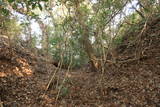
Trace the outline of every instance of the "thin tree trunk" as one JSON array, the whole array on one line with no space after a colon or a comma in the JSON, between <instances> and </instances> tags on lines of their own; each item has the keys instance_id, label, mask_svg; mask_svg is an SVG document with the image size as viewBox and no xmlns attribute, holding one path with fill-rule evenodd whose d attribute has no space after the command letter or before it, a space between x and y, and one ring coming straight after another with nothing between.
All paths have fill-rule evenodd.
<instances>
[{"instance_id":1,"label":"thin tree trunk","mask_svg":"<svg viewBox=\"0 0 160 107\"><path fill-rule=\"evenodd\" d=\"M82 42L84 49L88 56L90 61L91 66L91 70L94 71L98 71L99 70L98 66L99 68L98 64L99 66L98 62L97 58L96 58L94 50L91 43L89 39L89 33L88 28L83 19L84 15L83 17L82 14L80 10L79 9L79 3L76 7L76 15L78 19L77 20L82 30Z\"/></svg>"},{"instance_id":2,"label":"thin tree trunk","mask_svg":"<svg viewBox=\"0 0 160 107\"><path fill-rule=\"evenodd\" d=\"M44 50L45 54L48 54L49 43L48 38L49 40L49 36L47 32L45 31L47 31L47 27L42 21L38 21L39 24L42 31L42 49Z\"/></svg>"}]
</instances>

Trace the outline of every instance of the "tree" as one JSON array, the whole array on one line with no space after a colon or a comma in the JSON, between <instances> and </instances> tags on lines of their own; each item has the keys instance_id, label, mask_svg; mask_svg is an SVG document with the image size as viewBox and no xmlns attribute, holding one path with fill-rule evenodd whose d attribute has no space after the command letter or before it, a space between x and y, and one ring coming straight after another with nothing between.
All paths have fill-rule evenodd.
<instances>
[{"instance_id":1,"label":"tree","mask_svg":"<svg viewBox=\"0 0 160 107\"><path fill-rule=\"evenodd\" d=\"M107 29L106 27L111 20L120 12L127 3L126 1L115 1L117 2L110 0L112 1L105 0L99 1L95 4L93 4L89 1L83 0L71 1L73 0L63 0L60 2L64 5L65 5L69 12L71 11L71 17L75 20L74 24L74 28L76 28L75 26L79 26L77 27L78 29L79 35L81 35L81 40L80 42L88 56L91 64L91 67L93 71L97 71L101 70L101 67L100 67L102 59L97 58L97 54L94 48L93 47L93 40L90 40L91 37L93 37L96 39L97 43L103 44L103 42L104 42L102 38L106 38L105 35L105 29ZM103 48L103 52L105 55L104 47L103 45L99 45ZM104 59L106 58L104 57L103 57ZM105 22L107 23L104 23Z\"/></svg>"}]
</instances>

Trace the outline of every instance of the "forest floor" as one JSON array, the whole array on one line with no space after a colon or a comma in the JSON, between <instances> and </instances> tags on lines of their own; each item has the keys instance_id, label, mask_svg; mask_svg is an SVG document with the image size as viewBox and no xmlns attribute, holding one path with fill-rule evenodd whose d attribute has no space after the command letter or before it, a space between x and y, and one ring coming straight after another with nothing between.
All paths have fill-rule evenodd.
<instances>
[{"instance_id":1,"label":"forest floor","mask_svg":"<svg viewBox=\"0 0 160 107\"><path fill-rule=\"evenodd\" d=\"M146 23L142 23L140 30L131 32L126 35L123 40L123 43L115 49L117 53L116 59L116 63L106 63L105 69L105 73L95 72L88 72L86 67L76 70L72 70L68 72L67 70L58 70L58 68L54 67L52 63L49 63L44 56L35 54L22 47L17 46L10 48L5 37L0 37L0 107L142 107L160 107L160 18L152 18ZM48 88L47 86L53 76L53 80Z\"/></svg>"}]
</instances>

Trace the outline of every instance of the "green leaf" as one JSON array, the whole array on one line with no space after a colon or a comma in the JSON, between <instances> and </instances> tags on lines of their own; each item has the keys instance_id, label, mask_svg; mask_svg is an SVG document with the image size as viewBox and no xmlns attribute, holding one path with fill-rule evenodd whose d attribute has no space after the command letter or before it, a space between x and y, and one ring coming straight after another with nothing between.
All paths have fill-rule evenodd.
<instances>
[{"instance_id":1,"label":"green leaf","mask_svg":"<svg viewBox=\"0 0 160 107\"><path fill-rule=\"evenodd\" d=\"M68 88L66 87L62 87L60 95L62 96L60 97L65 97L69 92Z\"/></svg>"},{"instance_id":2,"label":"green leaf","mask_svg":"<svg viewBox=\"0 0 160 107\"><path fill-rule=\"evenodd\" d=\"M13 9L17 9L17 4L15 2L12 7Z\"/></svg>"},{"instance_id":3,"label":"green leaf","mask_svg":"<svg viewBox=\"0 0 160 107\"><path fill-rule=\"evenodd\" d=\"M36 3L32 4L32 9L35 9L36 5Z\"/></svg>"},{"instance_id":4,"label":"green leaf","mask_svg":"<svg viewBox=\"0 0 160 107\"><path fill-rule=\"evenodd\" d=\"M40 0L46 2L49 0Z\"/></svg>"},{"instance_id":5,"label":"green leaf","mask_svg":"<svg viewBox=\"0 0 160 107\"><path fill-rule=\"evenodd\" d=\"M38 6L41 11L42 11L42 7L40 3L38 3Z\"/></svg>"},{"instance_id":6,"label":"green leaf","mask_svg":"<svg viewBox=\"0 0 160 107\"><path fill-rule=\"evenodd\" d=\"M11 3L15 1L16 0L8 0L9 3Z\"/></svg>"},{"instance_id":7,"label":"green leaf","mask_svg":"<svg viewBox=\"0 0 160 107\"><path fill-rule=\"evenodd\" d=\"M4 4L3 3L2 0L0 0L0 5Z\"/></svg>"},{"instance_id":8,"label":"green leaf","mask_svg":"<svg viewBox=\"0 0 160 107\"><path fill-rule=\"evenodd\" d=\"M3 14L7 16L8 14L9 16L9 10L3 8L1 9Z\"/></svg>"}]
</instances>

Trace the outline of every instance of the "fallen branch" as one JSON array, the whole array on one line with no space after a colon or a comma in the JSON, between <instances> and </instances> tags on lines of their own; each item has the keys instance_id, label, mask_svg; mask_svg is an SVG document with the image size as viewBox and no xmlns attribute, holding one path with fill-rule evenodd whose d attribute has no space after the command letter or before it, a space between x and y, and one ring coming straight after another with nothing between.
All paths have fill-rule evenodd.
<instances>
[{"instance_id":1,"label":"fallen branch","mask_svg":"<svg viewBox=\"0 0 160 107\"><path fill-rule=\"evenodd\" d=\"M116 62L120 64L132 62L140 60L149 58L149 56L143 56L141 57L129 59L122 61L121 61Z\"/></svg>"}]
</instances>

